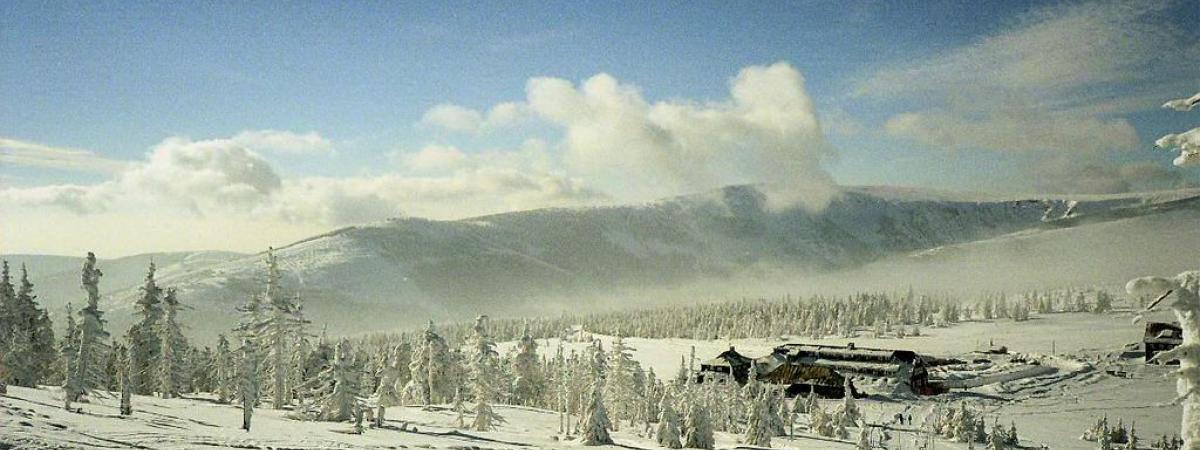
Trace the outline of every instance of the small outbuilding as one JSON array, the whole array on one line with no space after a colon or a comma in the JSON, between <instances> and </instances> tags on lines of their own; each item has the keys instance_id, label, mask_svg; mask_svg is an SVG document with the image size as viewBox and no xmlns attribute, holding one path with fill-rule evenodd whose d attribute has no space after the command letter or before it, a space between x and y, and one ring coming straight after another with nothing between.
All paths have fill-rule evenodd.
<instances>
[{"instance_id":1,"label":"small outbuilding","mask_svg":"<svg viewBox=\"0 0 1200 450\"><path fill-rule=\"evenodd\" d=\"M1145 360L1148 362L1158 353L1172 349L1182 344L1182 328L1178 325L1173 323L1159 322L1147 322L1143 341L1145 352ZM1178 361L1171 361L1167 364L1178 364Z\"/></svg>"}]
</instances>

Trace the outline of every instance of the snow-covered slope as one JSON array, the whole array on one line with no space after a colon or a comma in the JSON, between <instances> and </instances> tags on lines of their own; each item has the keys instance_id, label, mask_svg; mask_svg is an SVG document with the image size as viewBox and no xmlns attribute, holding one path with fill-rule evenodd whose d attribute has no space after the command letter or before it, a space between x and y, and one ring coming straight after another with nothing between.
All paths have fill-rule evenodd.
<instances>
[{"instance_id":1,"label":"snow-covered slope","mask_svg":"<svg viewBox=\"0 0 1200 450\"><path fill-rule=\"evenodd\" d=\"M483 312L499 315L540 314L623 302L685 300L768 294L770 289L793 289L822 274L843 273L880 260L1017 233L1073 232L1124 218L1156 215L1175 220L1159 209L1195 211L1192 191L1080 198L1075 217L1044 224L1041 219L1049 206L1066 211L1064 199L979 199L960 195L881 187L847 188L822 212L767 209L762 195L752 186L733 186L709 193L675 198L640 205L577 209L542 209L451 221L404 219L343 228L277 249L286 273L285 283L302 296L308 316L336 333L390 329L436 320L458 319ZM261 289L262 255L185 254L154 257L163 267L161 283L181 288L181 299L196 308L185 313L194 334L206 337L228 329L235 319L233 307ZM136 296L147 258L141 258L130 276L113 277L113 262L102 263L114 321ZM43 298L57 305L78 297L77 263L60 279L41 279ZM888 288L906 286L902 279Z\"/></svg>"}]
</instances>

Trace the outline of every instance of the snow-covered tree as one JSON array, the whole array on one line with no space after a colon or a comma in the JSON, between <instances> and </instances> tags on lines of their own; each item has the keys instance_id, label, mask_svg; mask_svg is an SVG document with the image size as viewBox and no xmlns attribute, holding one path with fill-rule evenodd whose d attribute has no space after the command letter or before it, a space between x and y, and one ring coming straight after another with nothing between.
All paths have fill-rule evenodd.
<instances>
[{"instance_id":1,"label":"snow-covered tree","mask_svg":"<svg viewBox=\"0 0 1200 450\"><path fill-rule=\"evenodd\" d=\"M862 413L855 401L853 395L853 388L850 380L848 377L844 379L844 391L843 402L840 408L834 414L835 422L842 424L843 426L854 427L858 426L858 422L862 419Z\"/></svg>"},{"instance_id":2,"label":"snow-covered tree","mask_svg":"<svg viewBox=\"0 0 1200 450\"><path fill-rule=\"evenodd\" d=\"M872 448L870 438L869 428L863 428L860 432L858 436L858 440L856 443L856 450L871 450Z\"/></svg>"},{"instance_id":3,"label":"snow-covered tree","mask_svg":"<svg viewBox=\"0 0 1200 450\"><path fill-rule=\"evenodd\" d=\"M605 397L611 407L610 410L614 431L619 429L619 421L624 420L631 420L636 408L635 402L637 394L634 378L634 373L637 368L637 363L633 360L629 350L624 343L624 339L618 334L611 345L610 356L606 359L609 361L606 374Z\"/></svg>"},{"instance_id":4,"label":"snow-covered tree","mask_svg":"<svg viewBox=\"0 0 1200 450\"><path fill-rule=\"evenodd\" d=\"M688 409L684 427L685 440L684 445L685 448L709 449L714 449L713 427L706 407L700 399L693 398L688 400Z\"/></svg>"},{"instance_id":5,"label":"snow-covered tree","mask_svg":"<svg viewBox=\"0 0 1200 450\"><path fill-rule=\"evenodd\" d=\"M514 403L529 406L533 405L543 394L544 378L541 373L538 361L536 340L530 335L528 324L523 329L522 335L517 345L517 352L512 360L511 369L514 375L512 390Z\"/></svg>"},{"instance_id":6,"label":"snow-covered tree","mask_svg":"<svg viewBox=\"0 0 1200 450\"><path fill-rule=\"evenodd\" d=\"M107 339L109 335L105 328L106 321L103 317L103 311L99 309L99 279L103 274L96 266L96 257L89 251L82 270L82 285L87 294L87 305L80 310L79 337L77 350L67 373L67 379L64 385L64 406L69 409L72 402L105 384L104 366L101 358L108 352Z\"/></svg>"},{"instance_id":7,"label":"snow-covered tree","mask_svg":"<svg viewBox=\"0 0 1200 450\"><path fill-rule=\"evenodd\" d=\"M385 420L386 407L398 406L402 404L401 391L403 387L400 380L401 370L407 371L407 367L403 367L400 358L403 348L398 344L386 357L386 362L382 370L380 382L374 393L373 398L377 409L374 417L375 427L382 427Z\"/></svg>"},{"instance_id":8,"label":"snow-covered tree","mask_svg":"<svg viewBox=\"0 0 1200 450\"><path fill-rule=\"evenodd\" d=\"M748 422L744 442L749 445L764 447L771 447L771 440L775 433L772 425L773 419L770 413L770 397L768 391L763 391L755 398L751 399L751 403L750 408L747 414Z\"/></svg>"},{"instance_id":9,"label":"snow-covered tree","mask_svg":"<svg viewBox=\"0 0 1200 450\"><path fill-rule=\"evenodd\" d=\"M26 267L22 265L19 285L14 292L11 284L8 266L6 260L0 272L0 366L5 368L6 373L0 377L0 382L21 386L36 387L48 374L50 362L54 361L54 339L52 325L46 312L37 306L32 283L29 279Z\"/></svg>"},{"instance_id":10,"label":"snow-covered tree","mask_svg":"<svg viewBox=\"0 0 1200 450\"><path fill-rule=\"evenodd\" d=\"M603 383L600 379L593 383L591 397L582 423L580 440L583 445L590 446L608 445L613 444L609 431L611 425L603 400Z\"/></svg>"},{"instance_id":11,"label":"snow-covered tree","mask_svg":"<svg viewBox=\"0 0 1200 450\"><path fill-rule=\"evenodd\" d=\"M217 399L219 403L228 403L237 390L237 372L238 368L236 365L235 356L231 351L229 342L224 333L219 335L213 363L214 381L214 393L217 394Z\"/></svg>"},{"instance_id":12,"label":"snow-covered tree","mask_svg":"<svg viewBox=\"0 0 1200 450\"><path fill-rule=\"evenodd\" d=\"M658 405L658 424L655 435L656 440L658 444L666 448L673 449L677 449L683 447L680 439L681 435L680 422L679 417L672 405L674 401L673 397L668 391L662 397Z\"/></svg>"},{"instance_id":13,"label":"snow-covered tree","mask_svg":"<svg viewBox=\"0 0 1200 450\"><path fill-rule=\"evenodd\" d=\"M427 405L433 404L438 401L449 400L454 392L450 390L451 396L443 396L442 392L449 386L455 388L448 378L450 361L449 349L444 339L436 333L433 322L431 320L418 343L412 357L409 367L410 379L405 388L404 394L407 401Z\"/></svg>"},{"instance_id":14,"label":"snow-covered tree","mask_svg":"<svg viewBox=\"0 0 1200 450\"><path fill-rule=\"evenodd\" d=\"M1131 295L1149 295L1164 298L1173 294L1175 300L1171 305L1183 331L1182 343L1176 348L1156 354L1153 361L1164 361L1179 360L1180 368L1174 372L1177 379L1177 401L1183 403L1183 411L1181 423L1181 435L1184 441L1184 447L1188 450L1200 450L1200 271L1187 271L1172 278L1152 277L1145 277L1132 280L1125 287Z\"/></svg>"},{"instance_id":15,"label":"snow-covered tree","mask_svg":"<svg viewBox=\"0 0 1200 450\"><path fill-rule=\"evenodd\" d=\"M281 409L291 403L293 386L292 373L292 358L298 339L304 335L307 321L296 297L290 297L284 293L278 259L271 247L266 252L265 262L267 267L266 288L264 295L266 311L259 327L260 331L261 347L266 353L266 372L270 378L269 390L271 395L273 409Z\"/></svg>"},{"instance_id":16,"label":"snow-covered tree","mask_svg":"<svg viewBox=\"0 0 1200 450\"><path fill-rule=\"evenodd\" d=\"M159 323L162 317L161 298L163 291L158 285L155 278L156 266L151 261L141 290L141 294L135 304L138 321L126 332L133 369L131 376L133 381L133 389L137 394L146 395L153 393L159 382L160 371L158 367L161 353L161 338L159 332Z\"/></svg>"},{"instance_id":17,"label":"snow-covered tree","mask_svg":"<svg viewBox=\"0 0 1200 450\"><path fill-rule=\"evenodd\" d=\"M237 373L238 383L238 390L243 417L242 428L248 432L251 428L251 421L255 405L258 401L260 393L259 376L259 364L260 356L252 335L243 338L239 353L239 369Z\"/></svg>"},{"instance_id":18,"label":"snow-covered tree","mask_svg":"<svg viewBox=\"0 0 1200 450\"><path fill-rule=\"evenodd\" d=\"M186 382L187 377L185 359L189 347L178 320L178 313L181 308L175 289L169 288L162 300L163 316L159 319L157 333L159 341L160 359L157 363L158 371L158 384L160 395L164 398L173 398L178 397Z\"/></svg>"},{"instance_id":19,"label":"snow-covered tree","mask_svg":"<svg viewBox=\"0 0 1200 450\"><path fill-rule=\"evenodd\" d=\"M132 415L132 402L133 388L132 373L133 369L128 350L122 346L118 346L117 351L120 361L119 377L120 393L119 414L123 416L128 416Z\"/></svg>"},{"instance_id":20,"label":"snow-covered tree","mask_svg":"<svg viewBox=\"0 0 1200 450\"><path fill-rule=\"evenodd\" d=\"M471 428L477 431L488 431L494 428L494 423L502 419L494 411L491 406L496 396L496 389L492 382L497 370L495 345L488 336L486 332L485 323L487 316L478 316L475 323L469 366L471 387L472 393L475 398L475 417Z\"/></svg>"},{"instance_id":21,"label":"snow-covered tree","mask_svg":"<svg viewBox=\"0 0 1200 450\"><path fill-rule=\"evenodd\" d=\"M350 420L353 416L361 387L361 376L353 358L353 351L349 340L343 338L336 347L333 363L328 367L314 380L315 384L309 396L311 403L306 406L305 417L313 420L330 421L343 421Z\"/></svg>"}]
</instances>

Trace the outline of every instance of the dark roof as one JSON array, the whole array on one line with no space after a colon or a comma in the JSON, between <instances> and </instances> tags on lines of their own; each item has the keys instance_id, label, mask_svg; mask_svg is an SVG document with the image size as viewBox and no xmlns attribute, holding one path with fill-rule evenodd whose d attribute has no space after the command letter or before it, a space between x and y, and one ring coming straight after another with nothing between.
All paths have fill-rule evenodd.
<instances>
[{"instance_id":1,"label":"dark roof","mask_svg":"<svg viewBox=\"0 0 1200 450\"><path fill-rule=\"evenodd\" d=\"M1144 342L1149 343L1154 343L1173 344L1178 345L1182 343L1182 328L1174 323L1158 322L1148 322L1145 329Z\"/></svg>"},{"instance_id":2,"label":"dark roof","mask_svg":"<svg viewBox=\"0 0 1200 450\"><path fill-rule=\"evenodd\" d=\"M727 351L723 352L714 358L704 362L702 362L702 365L714 366L725 366L734 367L747 366L751 364L752 358L747 357L737 352L734 347L730 347Z\"/></svg>"}]
</instances>

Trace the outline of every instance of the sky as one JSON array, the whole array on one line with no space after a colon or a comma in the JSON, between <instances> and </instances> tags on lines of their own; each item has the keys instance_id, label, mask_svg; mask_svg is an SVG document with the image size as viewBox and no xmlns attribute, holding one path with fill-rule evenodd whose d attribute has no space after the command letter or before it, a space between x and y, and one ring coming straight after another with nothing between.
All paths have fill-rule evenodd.
<instances>
[{"instance_id":1,"label":"sky","mask_svg":"<svg viewBox=\"0 0 1200 450\"><path fill-rule=\"evenodd\" d=\"M17 2L0 5L0 253L82 254L90 249L109 257L156 251L209 250L254 251L344 226L396 217L455 219L524 209L638 203L740 183L759 183L773 207L821 210L844 185L883 185L1015 195L1114 193L1196 185L1196 170L1172 166L1173 152L1155 148L1156 138L1196 127L1199 116L1162 109L1163 102L1200 92L1200 7L1189 1L1031 3L1019 1L819 2L502 2Z\"/></svg>"}]
</instances>

